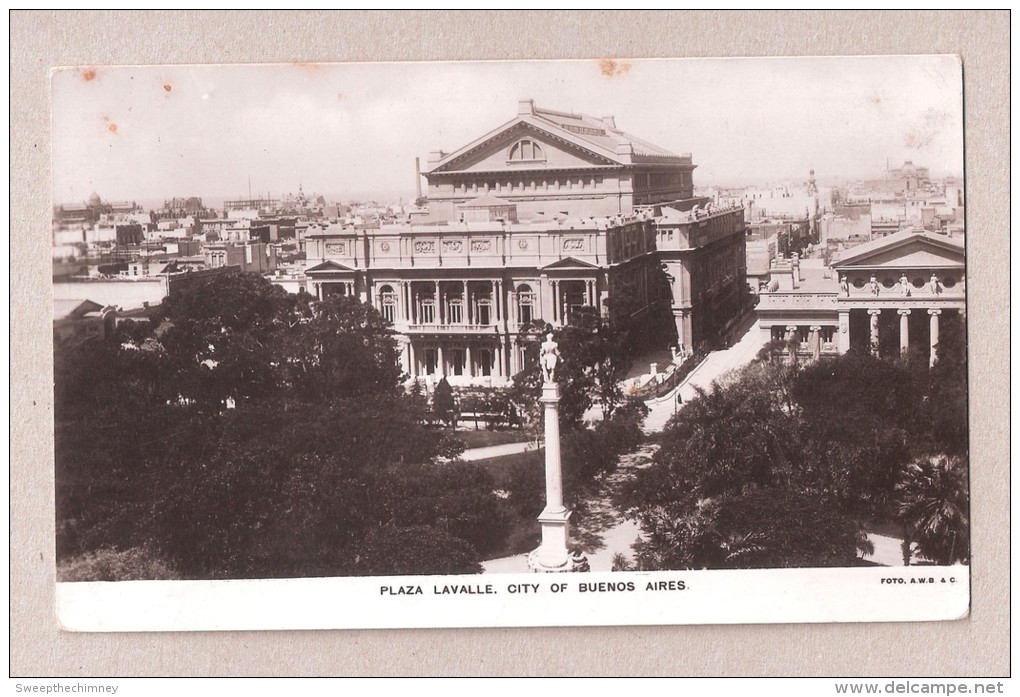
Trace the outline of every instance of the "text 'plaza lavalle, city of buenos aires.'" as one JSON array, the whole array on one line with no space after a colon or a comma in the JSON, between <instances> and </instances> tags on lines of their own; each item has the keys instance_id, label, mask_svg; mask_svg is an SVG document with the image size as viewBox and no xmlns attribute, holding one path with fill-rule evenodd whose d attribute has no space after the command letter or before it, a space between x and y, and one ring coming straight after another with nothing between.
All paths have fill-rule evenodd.
<instances>
[{"instance_id":1,"label":"text 'plaza lavalle, city of buenos aires.'","mask_svg":"<svg viewBox=\"0 0 1020 697\"><path fill-rule=\"evenodd\" d=\"M330 202L318 194L257 195L225 201L215 209L198 197L168 199L160 209L145 211L133 203L112 203L94 195L86 202L54 207L54 339L60 347L109 334L121 319L147 319L165 298L201 278L235 272L258 273L291 292L307 291L312 305L339 293L372 305L393 327L406 384L418 383L429 394L442 379L458 389L506 387L529 365L542 334L568 325L578 309L590 307L605 316L622 307L642 328L641 369L627 376L626 393L648 399L660 428L669 414L656 415L653 399L681 389L665 377L725 346L743 345L734 362L710 368L705 381L750 361L764 344L804 362L857 349L883 356L920 351L934 365L941 331L961 322L965 311L964 203L960 179L933 179L925 168L909 161L870 180L820 184L811 170L802 181L734 188L695 186L693 155L668 151L622 131L611 116L595 117L546 109L522 99L513 118L454 151L431 151L423 168L415 157L417 195L412 203Z\"/></svg>"}]
</instances>

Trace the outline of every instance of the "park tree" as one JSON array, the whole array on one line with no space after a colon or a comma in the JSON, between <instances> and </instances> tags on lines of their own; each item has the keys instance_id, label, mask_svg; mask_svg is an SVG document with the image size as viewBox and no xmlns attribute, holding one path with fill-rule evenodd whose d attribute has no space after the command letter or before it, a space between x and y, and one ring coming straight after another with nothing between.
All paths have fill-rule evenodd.
<instances>
[{"instance_id":1,"label":"park tree","mask_svg":"<svg viewBox=\"0 0 1020 697\"><path fill-rule=\"evenodd\" d=\"M559 412L561 425L570 429L581 425L584 414L597 402L603 413L604 418L608 418L623 400L620 384L633 362L629 345L629 334L622 330L592 307L582 307L572 311L568 323L556 330L540 321L522 329L521 340L527 347L528 366L514 377L512 396L525 412L532 413L532 420L538 420L538 399L541 393L543 379L538 361L538 348L545 335L552 334L559 347L560 359L557 365L555 378L560 390Z\"/></svg>"},{"instance_id":2,"label":"park tree","mask_svg":"<svg viewBox=\"0 0 1020 697\"><path fill-rule=\"evenodd\" d=\"M794 478L801 453L800 417L794 405L788 403L787 391L782 388L782 366L752 365L730 382L715 383L710 390L700 390L668 424L661 437L661 447L654 457L652 466L640 471L625 493L624 505L641 508L672 503L682 496L688 508L699 500L725 494L738 494L747 486L772 487L786 484Z\"/></svg>"},{"instance_id":3,"label":"park tree","mask_svg":"<svg viewBox=\"0 0 1020 697\"><path fill-rule=\"evenodd\" d=\"M901 480L896 487L897 514L905 530L907 544L915 542L921 555L939 564L967 563L969 559L969 502L967 472L963 459L951 456L930 456L916 459L905 468Z\"/></svg>"},{"instance_id":4,"label":"park tree","mask_svg":"<svg viewBox=\"0 0 1020 697\"><path fill-rule=\"evenodd\" d=\"M732 569L854 565L859 550L868 546L861 530L854 521L812 495L785 487L749 489L738 495L726 495L700 500L690 507L662 506L650 510L645 518L645 540L636 547L638 566L643 569Z\"/></svg>"},{"instance_id":5,"label":"park tree","mask_svg":"<svg viewBox=\"0 0 1020 697\"><path fill-rule=\"evenodd\" d=\"M351 298L333 298L313 305L308 295L289 295L258 276L228 274L199 280L169 298L150 324L124 324L109 341L90 342L72 352L58 349L55 355L58 558L88 560L74 568L165 568L186 579L359 574L365 539L410 540L405 534L379 537L378 527L427 528L426 540L452 555L433 555L431 569L465 569L501 534L492 482L476 474L449 471L435 459L455 457L464 446L447 434L424 427L424 403L402 389L392 334L375 310ZM380 514L384 510L419 512L399 520ZM428 491L432 508L418 504ZM87 555L102 553L102 565Z\"/></svg>"}]
</instances>

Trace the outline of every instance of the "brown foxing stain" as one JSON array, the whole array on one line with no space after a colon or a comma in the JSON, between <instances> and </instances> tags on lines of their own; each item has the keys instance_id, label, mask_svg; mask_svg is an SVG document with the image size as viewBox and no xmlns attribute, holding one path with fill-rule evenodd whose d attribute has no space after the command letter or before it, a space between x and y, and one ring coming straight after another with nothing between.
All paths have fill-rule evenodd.
<instances>
[{"instance_id":1,"label":"brown foxing stain","mask_svg":"<svg viewBox=\"0 0 1020 697\"><path fill-rule=\"evenodd\" d=\"M618 61L611 59L601 59L599 62L599 68L602 75L610 78L624 76L632 67L631 63L624 61Z\"/></svg>"},{"instance_id":2,"label":"brown foxing stain","mask_svg":"<svg viewBox=\"0 0 1020 697\"><path fill-rule=\"evenodd\" d=\"M294 67L312 72L318 71L321 67L321 64L317 63L309 62L293 62L292 64Z\"/></svg>"},{"instance_id":3,"label":"brown foxing stain","mask_svg":"<svg viewBox=\"0 0 1020 697\"><path fill-rule=\"evenodd\" d=\"M345 97L343 93L338 91L336 97L338 101L342 101Z\"/></svg>"},{"instance_id":4,"label":"brown foxing stain","mask_svg":"<svg viewBox=\"0 0 1020 697\"><path fill-rule=\"evenodd\" d=\"M881 102L881 98L876 95L869 98L868 97L868 101L871 105L876 106L880 106Z\"/></svg>"},{"instance_id":5,"label":"brown foxing stain","mask_svg":"<svg viewBox=\"0 0 1020 697\"><path fill-rule=\"evenodd\" d=\"M168 83L164 83L163 86L164 91L168 92L168 93L172 91L172 86Z\"/></svg>"},{"instance_id":6,"label":"brown foxing stain","mask_svg":"<svg viewBox=\"0 0 1020 697\"><path fill-rule=\"evenodd\" d=\"M95 68L88 68L81 71L82 78L87 82L94 80L97 76L97 72Z\"/></svg>"},{"instance_id":7,"label":"brown foxing stain","mask_svg":"<svg viewBox=\"0 0 1020 697\"><path fill-rule=\"evenodd\" d=\"M104 116L103 120L107 125L107 130L112 134L116 135L118 131L118 127L116 123L111 121L108 116Z\"/></svg>"}]
</instances>

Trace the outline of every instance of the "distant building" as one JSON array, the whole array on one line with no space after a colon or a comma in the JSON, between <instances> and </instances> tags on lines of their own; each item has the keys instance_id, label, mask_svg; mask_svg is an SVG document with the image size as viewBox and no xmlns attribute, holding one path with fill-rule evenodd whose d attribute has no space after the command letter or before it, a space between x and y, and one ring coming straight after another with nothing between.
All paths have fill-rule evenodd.
<instances>
[{"instance_id":1,"label":"distant building","mask_svg":"<svg viewBox=\"0 0 1020 697\"><path fill-rule=\"evenodd\" d=\"M53 323L54 345L58 347L75 346L90 340L102 340L111 334L115 325L116 308L112 306L105 306L87 299L59 299L54 301L54 319Z\"/></svg>"},{"instance_id":2,"label":"distant building","mask_svg":"<svg viewBox=\"0 0 1020 697\"><path fill-rule=\"evenodd\" d=\"M948 323L962 323L965 310L965 259L963 244L957 240L919 230L899 232L846 250L826 268L820 259L800 260L776 271L772 291L761 293L757 309L761 329L772 340L790 342L798 355L816 358L821 355L843 353L854 348L888 356L915 350L925 352L933 363L936 358L940 327Z\"/></svg>"},{"instance_id":3,"label":"distant building","mask_svg":"<svg viewBox=\"0 0 1020 697\"><path fill-rule=\"evenodd\" d=\"M209 269L215 269L223 267L237 267L241 272L266 273L274 271L276 267L276 249L263 242L236 242L230 241L207 243L203 248L202 252L205 259L205 266Z\"/></svg>"},{"instance_id":4,"label":"distant building","mask_svg":"<svg viewBox=\"0 0 1020 697\"><path fill-rule=\"evenodd\" d=\"M434 152L429 159L427 208L411 216L415 223L382 224L370 205L352 205L353 215L373 215L372 222L310 223L302 236L306 260L306 289L320 299L339 292L372 303L395 326L404 370L412 378L447 376L452 384L505 383L525 367L527 340L521 335L540 320L556 328L568 324L575 309L587 306L604 313L623 308L648 329L641 334L649 347L683 343L689 350L716 342L742 313L746 295L743 208L713 205L693 196L692 156L674 154L619 130L612 117L597 118L542 109L524 99L515 118L452 153Z\"/></svg>"},{"instance_id":5,"label":"distant building","mask_svg":"<svg viewBox=\"0 0 1020 697\"><path fill-rule=\"evenodd\" d=\"M617 129L614 117L594 117L539 108L530 100L521 100L515 118L453 152L433 151L428 157L428 208L433 220L459 220L458 207L488 194L515 205L520 219L626 215L638 209L659 204L674 204L693 198L693 162L690 154L675 154Z\"/></svg>"}]
</instances>

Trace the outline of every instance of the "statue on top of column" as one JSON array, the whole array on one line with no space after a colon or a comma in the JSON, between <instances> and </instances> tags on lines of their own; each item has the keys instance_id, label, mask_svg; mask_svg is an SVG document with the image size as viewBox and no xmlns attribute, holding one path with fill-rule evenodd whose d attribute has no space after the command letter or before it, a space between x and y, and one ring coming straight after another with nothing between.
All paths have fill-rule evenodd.
<instances>
[{"instance_id":1,"label":"statue on top of column","mask_svg":"<svg viewBox=\"0 0 1020 697\"><path fill-rule=\"evenodd\" d=\"M555 369L560 357L558 349L558 344L553 339L552 333L548 333L545 340L541 346L541 350L540 363L543 375L543 380L545 384L550 384L554 382L555 374Z\"/></svg>"},{"instance_id":2,"label":"statue on top of column","mask_svg":"<svg viewBox=\"0 0 1020 697\"><path fill-rule=\"evenodd\" d=\"M905 273L899 278L899 283L902 295L906 297L912 296L911 295L910 283Z\"/></svg>"},{"instance_id":3,"label":"statue on top of column","mask_svg":"<svg viewBox=\"0 0 1020 697\"><path fill-rule=\"evenodd\" d=\"M849 285L847 279L845 275L841 275L839 281L839 285L841 293L845 297L849 297Z\"/></svg>"},{"instance_id":4,"label":"statue on top of column","mask_svg":"<svg viewBox=\"0 0 1020 697\"><path fill-rule=\"evenodd\" d=\"M880 291L880 287L876 277L873 274L870 279L869 284L870 291L872 295L879 295Z\"/></svg>"},{"instance_id":5,"label":"statue on top of column","mask_svg":"<svg viewBox=\"0 0 1020 697\"><path fill-rule=\"evenodd\" d=\"M934 272L931 277L929 282L930 288L932 293L936 295L940 294L942 290L942 286L940 281L937 275Z\"/></svg>"}]
</instances>

